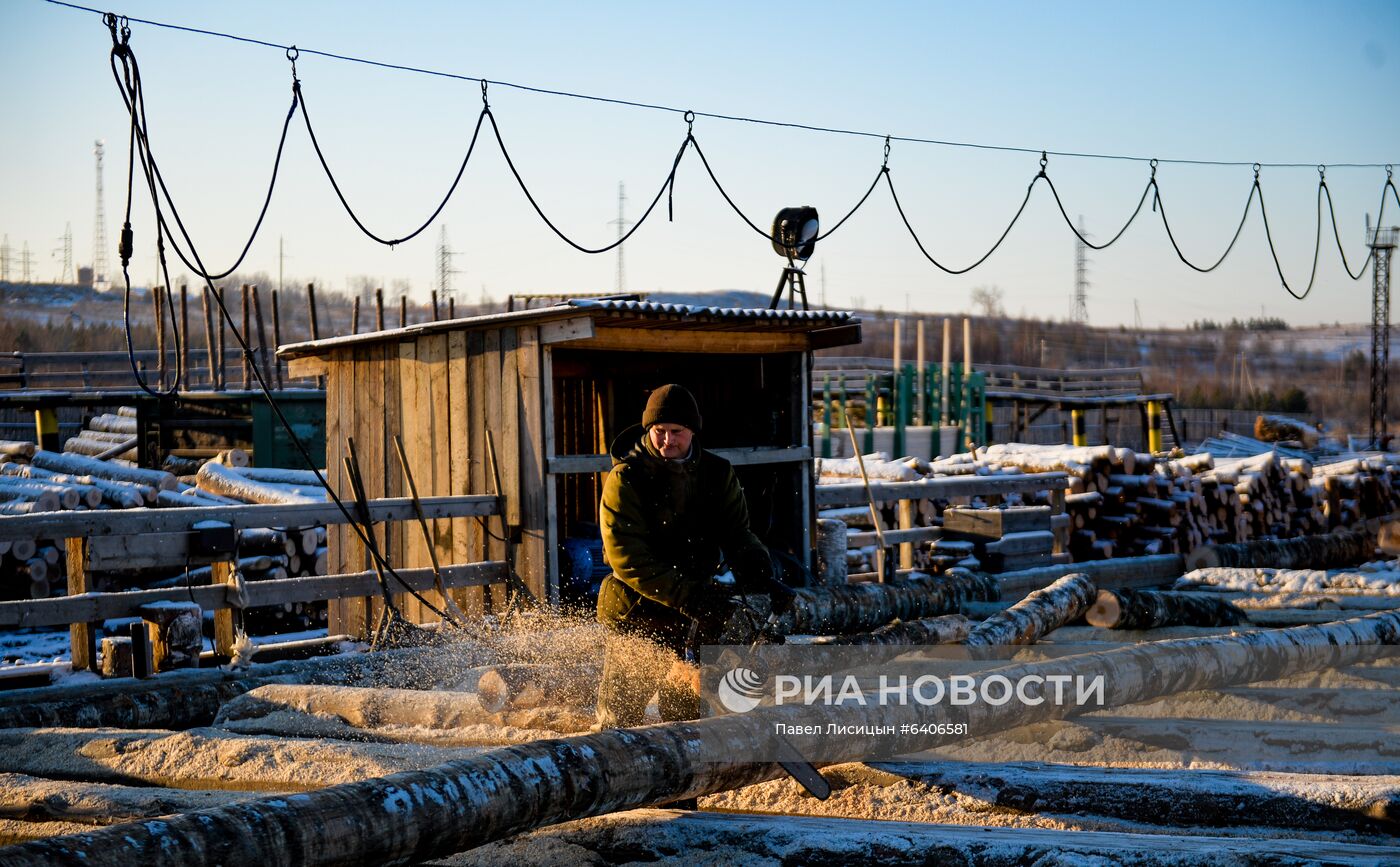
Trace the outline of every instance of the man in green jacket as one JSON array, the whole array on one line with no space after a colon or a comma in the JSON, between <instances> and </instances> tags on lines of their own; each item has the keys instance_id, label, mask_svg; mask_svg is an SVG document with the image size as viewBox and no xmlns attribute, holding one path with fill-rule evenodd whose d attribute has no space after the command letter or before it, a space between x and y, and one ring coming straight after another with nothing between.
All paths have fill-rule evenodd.
<instances>
[{"instance_id":1,"label":"man in green jacket","mask_svg":"<svg viewBox=\"0 0 1400 867\"><path fill-rule=\"evenodd\" d=\"M765 546L750 529L746 500L730 463L695 444L703 421L692 393L673 383L654 390L647 403L641 424L621 432L610 449L614 465L605 483L599 512L604 551L613 572L600 585L597 619L611 630L598 697L599 727L627 727L641 724L645 708L654 694L665 721L699 717L698 670L685 656L701 644L715 643L734 609L733 595L739 590L770 593L777 611L791 605L793 592L773 576L773 562ZM735 576L735 584L723 584L715 577L725 561Z\"/></svg>"}]
</instances>

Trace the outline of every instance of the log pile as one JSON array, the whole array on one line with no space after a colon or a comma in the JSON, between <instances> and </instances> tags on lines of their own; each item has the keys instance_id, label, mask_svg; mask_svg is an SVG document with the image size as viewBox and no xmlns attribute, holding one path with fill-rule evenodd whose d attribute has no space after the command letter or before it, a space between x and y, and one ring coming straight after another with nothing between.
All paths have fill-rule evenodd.
<instances>
[{"instance_id":1,"label":"log pile","mask_svg":"<svg viewBox=\"0 0 1400 867\"><path fill-rule=\"evenodd\" d=\"M141 468L115 459L100 459L73 449L60 453L38 449L33 443L0 441L0 515L62 510L168 508L255 503L323 502L327 495L312 471L248 467L247 453L230 449L198 463L194 485L183 483L171 472ZM326 530L321 526L240 530L238 572L247 581L327 574ZM61 554L63 539L39 538L0 543L0 599L42 598L66 592L66 563ZM274 610L250 609L248 628L258 632L288 632L313 628L326 622L325 603L289 603ZM120 578L120 589L183 586L188 583L208 583L211 569L204 567L183 571L157 570ZM134 428L135 419L125 414L99 415L90 420L87 434L113 436Z\"/></svg>"},{"instance_id":2,"label":"log pile","mask_svg":"<svg viewBox=\"0 0 1400 867\"><path fill-rule=\"evenodd\" d=\"M1400 455L1346 456L1315 466L1310 459L1272 451L1250 456L1215 459L1209 452L1164 460L1113 446L1077 447L1007 443L933 462L909 458L892 461L883 453L866 457L866 467L883 477L904 479L970 475L985 476L1059 471L1069 475L1064 495L1068 552L1076 562L1158 554L1186 554L1203 546L1315 536L1400 510ZM979 567L988 566L976 539L948 532L914 566L936 571L974 556ZM947 527L946 503L919 502L916 524ZM842 520L858 530L870 525L867 508L824 511L823 518ZM828 483L849 483L847 461L820 461L820 477ZM851 553L850 572L869 571L872 550ZM998 506L1015 508L1024 504L1013 494ZM886 515L887 527L893 518L892 506Z\"/></svg>"}]
</instances>

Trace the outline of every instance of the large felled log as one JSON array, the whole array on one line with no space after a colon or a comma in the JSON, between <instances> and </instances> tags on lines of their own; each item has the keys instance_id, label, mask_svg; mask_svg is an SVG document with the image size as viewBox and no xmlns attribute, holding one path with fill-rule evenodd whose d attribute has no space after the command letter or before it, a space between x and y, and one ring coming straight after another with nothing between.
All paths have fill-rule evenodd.
<instances>
[{"instance_id":1,"label":"large felled log","mask_svg":"<svg viewBox=\"0 0 1400 867\"><path fill-rule=\"evenodd\" d=\"M1047 587L1033 592L1009 608L994 614L972 629L964 643L971 646L1002 646L1018 644L1032 644L1057 627L1077 620L1093 604L1096 592L1095 584L1081 572L1062 577Z\"/></svg>"},{"instance_id":2,"label":"large felled log","mask_svg":"<svg viewBox=\"0 0 1400 867\"><path fill-rule=\"evenodd\" d=\"M955 569L941 576L916 575L904 580L883 584L869 583L827 588L798 589L793 609L783 617L779 627L785 634L805 634L828 635L870 631L896 620L906 621L957 612L962 601L993 601L1000 596L996 577L979 575L966 570Z\"/></svg>"},{"instance_id":3,"label":"large felled log","mask_svg":"<svg viewBox=\"0 0 1400 867\"><path fill-rule=\"evenodd\" d=\"M1188 569L1219 567L1265 567L1299 569L1325 569L1357 564L1371 559L1374 551L1374 538L1366 532L1355 531L1301 537L1283 540L1261 540L1203 547L1191 552L1186 563Z\"/></svg>"},{"instance_id":4,"label":"large felled log","mask_svg":"<svg viewBox=\"0 0 1400 867\"><path fill-rule=\"evenodd\" d=\"M216 724L262 716L279 711L290 710L308 714L337 716L356 728L388 725L410 726L430 729L450 729L482 724L496 725L516 725L527 720L513 713L488 710L474 693L466 693L326 685L271 684L258 687L230 701L220 709ZM531 728L546 728L556 731L576 731L586 728L592 721L592 714L576 710L544 714L528 714Z\"/></svg>"},{"instance_id":5,"label":"large felled log","mask_svg":"<svg viewBox=\"0 0 1400 867\"><path fill-rule=\"evenodd\" d=\"M1093 626L1114 629L1149 629L1176 625L1199 626L1223 626L1234 625L1247 621L1245 614L1226 601L1204 594L1163 591L1099 589L1094 603L1084 615L1087 622Z\"/></svg>"},{"instance_id":6,"label":"large felled log","mask_svg":"<svg viewBox=\"0 0 1400 867\"><path fill-rule=\"evenodd\" d=\"M972 621L960 614L951 614L935 617L890 624L868 633L844 636L831 643L838 645L853 646L884 645L912 645L957 644L966 639L972 627Z\"/></svg>"},{"instance_id":7,"label":"large felled log","mask_svg":"<svg viewBox=\"0 0 1400 867\"><path fill-rule=\"evenodd\" d=\"M33 465L54 471L76 475L85 475L117 481L132 482L153 487L159 490L174 490L178 483L172 474L161 471L119 465L73 454L65 454L38 450L30 460Z\"/></svg>"},{"instance_id":8,"label":"large felled log","mask_svg":"<svg viewBox=\"0 0 1400 867\"><path fill-rule=\"evenodd\" d=\"M52 780L11 773L0 773L0 816L33 822L62 821L99 826L209 808L248 799L254 793L231 791L198 791L146 786L140 787Z\"/></svg>"},{"instance_id":9,"label":"large felled log","mask_svg":"<svg viewBox=\"0 0 1400 867\"><path fill-rule=\"evenodd\" d=\"M893 755L909 754L966 738L960 731L930 733L929 722L962 722L980 735L1002 731L1035 721L1069 716L1094 707L1047 701L1037 705L1019 702L927 706L846 704L787 706L743 714L534 742L428 768L304 793L296 798L264 798L151 823L121 825L87 834L26 843L5 852L14 867L81 861L90 865L210 865L239 861L269 867L282 864L329 865L420 861L456 852L550 824L731 789L775 778L781 771L777 764L751 761L778 722L817 726L917 726L880 744ZM999 668L995 675L1009 679L1067 677L1099 672L1110 684L1113 704L1130 704L1180 692L1257 681L1287 673L1333 667L1375 656L1377 645L1400 643L1400 614L1384 614L1321 626L1142 644L1101 653ZM828 761L846 761L870 752L868 740L827 738Z\"/></svg>"},{"instance_id":10,"label":"large felled log","mask_svg":"<svg viewBox=\"0 0 1400 867\"><path fill-rule=\"evenodd\" d=\"M1377 864L1389 860L1391 849L1382 843L1339 842L1335 840L1175 834L1169 837L1150 834L1034 827L983 827L928 822L850 818L842 816L796 816L646 809L532 833L515 840L492 845L481 853L484 864L528 863L542 853L563 853L573 863L604 864L639 863L678 863L691 853L702 853L706 862L737 864L878 864L884 867L923 867L930 864L987 867L1086 864L1144 865L1170 863L1178 867L1215 867L1222 864Z\"/></svg>"}]
</instances>

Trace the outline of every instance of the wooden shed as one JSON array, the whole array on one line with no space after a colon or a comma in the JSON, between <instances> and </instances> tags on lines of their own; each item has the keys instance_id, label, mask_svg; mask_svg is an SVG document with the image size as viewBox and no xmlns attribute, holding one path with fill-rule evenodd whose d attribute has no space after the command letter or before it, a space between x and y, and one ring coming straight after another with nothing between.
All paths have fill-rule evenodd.
<instances>
[{"instance_id":1,"label":"wooden shed","mask_svg":"<svg viewBox=\"0 0 1400 867\"><path fill-rule=\"evenodd\" d=\"M733 462L748 497L754 530L772 546L811 564L814 520L810 398L812 350L860 342L860 321L846 312L714 308L592 298L543 308L443 321L284 346L279 350L294 374L325 376L327 475L339 495L351 494L342 463L352 436L369 497L404 496L408 491L392 439L401 434L419 495L500 494L504 520L441 519L431 531L440 563L509 560L535 597L553 602L560 600L561 568L574 568L562 545L597 537L597 510L611 439L638 421L651 389L678 381L695 392L705 421L699 443ZM415 525L405 523L392 526L382 544L394 566L431 566L427 543ZM330 570L348 573L366 568L364 554L347 528L330 534ZM363 635L372 607L360 599L333 604L331 630ZM470 611L492 604L490 591L467 587L458 602ZM407 600L405 615L426 621L422 608Z\"/></svg>"}]
</instances>

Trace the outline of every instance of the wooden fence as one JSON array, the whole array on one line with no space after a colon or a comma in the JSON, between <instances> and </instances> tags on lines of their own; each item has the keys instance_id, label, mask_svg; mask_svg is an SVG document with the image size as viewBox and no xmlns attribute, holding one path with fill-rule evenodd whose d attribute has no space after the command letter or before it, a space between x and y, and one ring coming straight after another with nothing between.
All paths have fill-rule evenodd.
<instances>
[{"instance_id":1,"label":"wooden fence","mask_svg":"<svg viewBox=\"0 0 1400 867\"><path fill-rule=\"evenodd\" d=\"M312 503L288 505L251 505L152 510L49 513L0 518L0 540L43 538L66 539L69 595L57 598L0 602L0 627L69 626L73 669L97 669L96 629L104 619L142 616L142 607L161 602L192 602L215 613L215 654L231 656L241 609L261 606L373 596L380 590L376 571L247 582L235 581L231 545L208 554L207 533L252 528L345 524L351 522L335 504ZM92 592L96 569L138 550L139 562L176 567L211 564L212 577L207 585L121 592ZM447 589L506 583L510 568L504 560L442 565L440 572L427 568L397 570L399 581L390 576L391 592L432 591L440 582ZM499 498L492 496L443 496L420 500L426 520L484 517L502 514ZM369 502L371 523L416 521L412 499L393 498Z\"/></svg>"}]
</instances>

